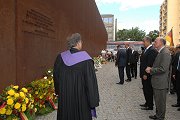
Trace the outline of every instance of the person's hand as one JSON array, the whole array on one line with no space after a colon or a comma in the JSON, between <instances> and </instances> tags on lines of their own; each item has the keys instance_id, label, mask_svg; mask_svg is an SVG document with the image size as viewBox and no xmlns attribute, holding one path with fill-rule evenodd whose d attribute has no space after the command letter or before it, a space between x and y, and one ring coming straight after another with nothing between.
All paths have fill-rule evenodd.
<instances>
[{"instance_id":1,"label":"person's hand","mask_svg":"<svg viewBox=\"0 0 180 120\"><path fill-rule=\"evenodd\" d=\"M130 65L130 63L127 64Z\"/></svg>"},{"instance_id":2,"label":"person's hand","mask_svg":"<svg viewBox=\"0 0 180 120\"><path fill-rule=\"evenodd\" d=\"M143 80L147 80L147 76L145 75L143 75Z\"/></svg>"},{"instance_id":3,"label":"person's hand","mask_svg":"<svg viewBox=\"0 0 180 120\"><path fill-rule=\"evenodd\" d=\"M147 67L145 71L148 73L150 73L150 72L152 68L151 67Z\"/></svg>"}]
</instances>

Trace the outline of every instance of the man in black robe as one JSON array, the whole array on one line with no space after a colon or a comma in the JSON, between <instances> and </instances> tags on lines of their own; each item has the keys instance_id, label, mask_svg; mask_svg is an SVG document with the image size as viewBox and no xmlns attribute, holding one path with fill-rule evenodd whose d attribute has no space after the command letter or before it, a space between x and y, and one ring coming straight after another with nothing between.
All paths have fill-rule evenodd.
<instances>
[{"instance_id":1,"label":"man in black robe","mask_svg":"<svg viewBox=\"0 0 180 120\"><path fill-rule=\"evenodd\" d=\"M78 33L74 33L76 34L72 34L72 36L68 38L68 44L69 50L63 52L57 56L54 66L54 75L53 73L54 79L55 92L58 96L58 103L57 120L92 120L92 117L95 114L95 107L99 106L99 95L97 81L93 60L91 58L85 51L80 51L82 47L81 35ZM92 111L94 113L92 116Z\"/></svg>"}]
</instances>

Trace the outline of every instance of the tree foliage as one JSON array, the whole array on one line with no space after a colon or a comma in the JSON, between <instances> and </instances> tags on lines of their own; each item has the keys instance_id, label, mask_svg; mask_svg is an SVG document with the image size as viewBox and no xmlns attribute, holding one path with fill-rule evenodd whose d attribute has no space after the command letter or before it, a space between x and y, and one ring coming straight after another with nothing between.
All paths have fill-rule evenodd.
<instances>
[{"instance_id":1,"label":"tree foliage","mask_svg":"<svg viewBox=\"0 0 180 120\"><path fill-rule=\"evenodd\" d=\"M145 36L146 35L145 31L141 30L140 31L138 27L134 27L136 28L128 29L118 30L117 35L117 41L142 41L142 40Z\"/></svg>"},{"instance_id":2,"label":"tree foliage","mask_svg":"<svg viewBox=\"0 0 180 120\"><path fill-rule=\"evenodd\" d=\"M159 31L157 30L153 30L155 31L150 31L148 35L147 33L147 36L151 37L153 42L159 35Z\"/></svg>"}]
</instances>

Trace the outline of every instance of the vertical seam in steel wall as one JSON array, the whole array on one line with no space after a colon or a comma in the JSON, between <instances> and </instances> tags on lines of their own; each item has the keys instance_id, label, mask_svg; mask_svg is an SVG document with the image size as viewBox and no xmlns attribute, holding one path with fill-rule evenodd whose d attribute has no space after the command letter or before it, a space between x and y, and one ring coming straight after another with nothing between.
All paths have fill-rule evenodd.
<instances>
[{"instance_id":1,"label":"vertical seam in steel wall","mask_svg":"<svg viewBox=\"0 0 180 120\"><path fill-rule=\"evenodd\" d=\"M14 31L15 29L14 35L15 33L15 41L14 39L15 45L15 84L17 84L17 71L18 73L17 68L17 0L14 0L14 13L15 17L14 18L15 22Z\"/></svg>"}]
</instances>

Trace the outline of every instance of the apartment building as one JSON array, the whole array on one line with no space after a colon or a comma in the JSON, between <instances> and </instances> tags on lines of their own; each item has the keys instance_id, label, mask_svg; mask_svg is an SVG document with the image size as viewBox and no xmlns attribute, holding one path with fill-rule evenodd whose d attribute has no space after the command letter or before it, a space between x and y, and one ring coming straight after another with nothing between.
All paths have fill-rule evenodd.
<instances>
[{"instance_id":1,"label":"apartment building","mask_svg":"<svg viewBox=\"0 0 180 120\"><path fill-rule=\"evenodd\" d=\"M114 36L114 15L110 14L104 14L102 15L101 16L103 21L108 35L108 41L115 41Z\"/></svg>"},{"instance_id":2,"label":"apartment building","mask_svg":"<svg viewBox=\"0 0 180 120\"><path fill-rule=\"evenodd\" d=\"M180 0L165 0L162 4L160 8L160 22L159 20L160 27L159 25L160 36L165 36L172 28L173 32L173 37L174 45L180 44L180 6L179 8L180 4ZM167 44L169 44L168 42Z\"/></svg>"}]
</instances>

